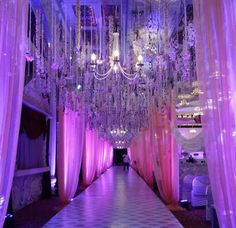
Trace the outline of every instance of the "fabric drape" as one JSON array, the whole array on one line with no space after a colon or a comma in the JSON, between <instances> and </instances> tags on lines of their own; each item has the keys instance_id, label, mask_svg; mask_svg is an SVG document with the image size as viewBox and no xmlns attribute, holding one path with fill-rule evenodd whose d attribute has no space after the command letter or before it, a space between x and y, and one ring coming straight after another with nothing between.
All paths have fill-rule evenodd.
<instances>
[{"instance_id":1,"label":"fabric drape","mask_svg":"<svg viewBox=\"0 0 236 228\"><path fill-rule=\"evenodd\" d=\"M173 121L174 123L173 115L171 115L171 107L165 107L165 112L161 114L159 110L153 113L151 119L152 119L151 138L153 146L152 151L154 163L154 172L160 194L166 203L175 206L178 204L179 196L179 164L178 149L172 129Z\"/></svg>"},{"instance_id":2,"label":"fabric drape","mask_svg":"<svg viewBox=\"0 0 236 228\"><path fill-rule=\"evenodd\" d=\"M7 208L15 167L15 163L19 130L20 124L20 119L24 84L25 58L24 56L26 48L27 25L28 17L28 0L2 0L0 3L0 228L2 226Z\"/></svg>"},{"instance_id":3,"label":"fabric drape","mask_svg":"<svg viewBox=\"0 0 236 228\"><path fill-rule=\"evenodd\" d=\"M194 0L194 21L196 29L196 40L197 72L199 83L199 87L202 92L200 99L203 112L202 120L205 144L205 149L213 198L220 226L229 228L235 227L236 221L236 177L235 135L236 109L236 50L235 46L236 34L236 2L232 0L228 0L224 1L218 0L207 1L203 0Z\"/></svg>"},{"instance_id":4,"label":"fabric drape","mask_svg":"<svg viewBox=\"0 0 236 228\"><path fill-rule=\"evenodd\" d=\"M154 181L154 171L152 154L150 150L151 150L153 145L150 145L151 141L150 136L150 132L148 131L143 131L134 139L130 147L130 154L132 162L132 166L147 183L149 186L153 187Z\"/></svg>"},{"instance_id":5,"label":"fabric drape","mask_svg":"<svg viewBox=\"0 0 236 228\"><path fill-rule=\"evenodd\" d=\"M59 193L60 201L64 204L69 202L74 196L77 190L80 172L82 159L84 145L85 127L85 117L83 112L79 113L73 111L66 107L64 111L60 110L59 115L59 139L58 162L58 173Z\"/></svg>"},{"instance_id":6,"label":"fabric drape","mask_svg":"<svg viewBox=\"0 0 236 228\"><path fill-rule=\"evenodd\" d=\"M147 183L152 184L153 178L153 174L157 183L158 189L164 201L168 204L175 206L178 204L179 194L179 178L178 155L178 149L172 131L173 125L175 122L175 112L174 105L171 100L170 104L164 106L158 110L156 108L152 108L150 119L149 129L142 132L140 134L133 142L130 148L130 152L133 166L139 173L147 182Z\"/></svg>"},{"instance_id":7,"label":"fabric drape","mask_svg":"<svg viewBox=\"0 0 236 228\"><path fill-rule=\"evenodd\" d=\"M88 127L86 130L86 135L83 160L82 168L83 178L83 182L86 186L87 185L91 184L94 179L99 176L104 172L112 165L113 159L113 149L108 142L107 142L99 136L98 132L91 130Z\"/></svg>"},{"instance_id":8,"label":"fabric drape","mask_svg":"<svg viewBox=\"0 0 236 228\"><path fill-rule=\"evenodd\" d=\"M200 131L196 134L186 134L187 131L188 133L190 128L183 129L174 128L173 131L174 134L177 142L178 142L179 146L180 144L184 150L190 152L200 151L204 149L203 135L200 128ZM196 128L195 130L197 131Z\"/></svg>"},{"instance_id":9,"label":"fabric drape","mask_svg":"<svg viewBox=\"0 0 236 228\"><path fill-rule=\"evenodd\" d=\"M83 177L83 183L86 185L90 185L95 177L96 171L96 166L95 164L96 160L95 155L96 157L96 151L95 145L97 145L97 137L96 132L88 129L86 129L86 135L84 153L82 169Z\"/></svg>"}]
</instances>

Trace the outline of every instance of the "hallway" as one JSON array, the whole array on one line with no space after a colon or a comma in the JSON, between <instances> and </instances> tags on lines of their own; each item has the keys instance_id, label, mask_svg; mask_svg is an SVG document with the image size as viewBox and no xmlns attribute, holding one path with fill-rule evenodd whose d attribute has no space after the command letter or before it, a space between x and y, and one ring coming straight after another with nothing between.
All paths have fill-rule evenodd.
<instances>
[{"instance_id":1,"label":"hallway","mask_svg":"<svg viewBox=\"0 0 236 228\"><path fill-rule=\"evenodd\" d=\"M51 219L44 227L97 227L160 227L176 227L182 227L178 221L137 174L131 168L129 172L123 172L122 167L112 167L83 192L78 196L74 200Z\"/></svg>"}]
</instances>

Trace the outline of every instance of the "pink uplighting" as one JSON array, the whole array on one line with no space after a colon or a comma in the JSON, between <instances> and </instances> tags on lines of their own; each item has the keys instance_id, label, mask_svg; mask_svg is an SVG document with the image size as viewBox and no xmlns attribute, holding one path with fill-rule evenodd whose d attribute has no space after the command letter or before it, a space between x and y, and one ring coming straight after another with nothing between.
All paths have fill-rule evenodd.
<instances>
[{"instance_id":1,"label":"pink uplighting","mask_svg":"<svg viewBox=\"0 0 236 228\"><path fill-rule=\"evenodd\" d=\"M109 143L107 142L99 136L97 132L93 130L91 130L87 128L86 131L85 145L84 152L82 169L83 177L83 181L85 185L89 185L94 179L94 178L98 177L104 172L112 165L113 157L113 150Z\"/></svg>"}]
</instances>

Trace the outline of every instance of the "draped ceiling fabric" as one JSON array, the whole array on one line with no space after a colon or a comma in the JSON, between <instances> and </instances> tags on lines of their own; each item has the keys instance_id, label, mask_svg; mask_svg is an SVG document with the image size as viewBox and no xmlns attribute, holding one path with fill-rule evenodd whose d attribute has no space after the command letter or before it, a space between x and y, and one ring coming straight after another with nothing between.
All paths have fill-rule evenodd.
<instances>
[{"instance_id":1,"label":"draped ceiling fabric","mask_svg":"<svg viewBox=\"0 0 236 228\"><path fill-rule=\"evenodd\" d=\"M173 130L176 140L178 143L185 151L190 152L194 152L203 150L204 146L202 131L201 129L195 129L197 132L193 134L194 133L189 133L189 128L174 128Z\"/></svg>"},{"instance_id":2,"label":"draped ceiling fabric","mask_svg":"<svg viewBox=\"0 0 236 228\"><path fill-rule=\"evenodd\" d=\"M83 112L79 113L73 111L65 107L64 113L61 109L59 115L59 139L58 162L58 173L59 193L60 201L65 204L69 202L74 196L77 190L80 172L82 159L84 145L85 127L85 117Z\"/></svg>"},{"instance_id":3,"label":"draped ceiling fabric","mask_svg":"<svg viewBox=\"0 0 236 228\"><path fill-rule=\"evenodd\" d=\"M25 58L24 56L26 48L26 43L28 12L28 0L1 0L0 3L0 76L0 227L2 227L7 209L14 172L18 138L20 123L20 117L22 102L24 83Z\"/></svg>"},{"instance_id":4,"label":"draped ceiling fabric","mask_svg":"<svg viewBox=\"0 0 236 228\"><path fill-rule=\"evenodd\" d=\"M83 182L86 186L87 185L91 184L94 179L105 171L112 165L113 157L113 149L106 141L99 137L98 133L95 131L88 128L86 130L86 135L84 151L82 170L83 176Z\"/></svg>"},{"instance_id":5,"label":"draped ceiling fabric","mask_svg":"<svg viewBox=\"0 0 236 228\"><path fill-rule=\"evenodd\" d=\"M178 204L179 194L179 184L178 151L176 143L173 134L171 130L175 121L175 115L174 106L171 100L170 105L164 106L158 110L153 109L150 121L150 128L142 132L133 142L130 148L130 152L134 168L138 170L140 174L147 182L147 183L152 184L154 174L157 183L158 189L163 199L167 204L175 206Z\"/></svg>"},{"instance_id":6,"label":"draped ceiling fabric","mask_svg":"<svg viewBox=\"0 0 236 228\"><path fill-rule=\"evenodd\" d=\"M236 36L236 1L232 0L228 0L224 1L218 0L207 1L203 0L194 0L194 13L196 32L197 71L200 88L203 93L200 97L201 104L203 108L203 113L202 120L204 133L205 145L210 180L214 202L220 226L229 228L235 227L236 221L236 177L236 170L235 141L236 101L236 50L235 46Z\"/></svg>"}]
</instances>

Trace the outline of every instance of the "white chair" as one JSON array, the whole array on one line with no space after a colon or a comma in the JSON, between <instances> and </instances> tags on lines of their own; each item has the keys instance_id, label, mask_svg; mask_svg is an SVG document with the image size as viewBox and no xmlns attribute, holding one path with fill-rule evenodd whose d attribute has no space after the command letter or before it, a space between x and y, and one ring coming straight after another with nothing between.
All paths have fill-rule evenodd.
<instances>
[{"instance_id":1,"label":"white chair","mask_svg":"<svg viewBox=\"0 0 236 228\"><path fill-rule=\"evenodd\" d=\"M192 183L191 200L191 204L193 207L204 206L206 205L207 195L207 187L209 184L209 180L208 176L204 175L202 176L198 176L194 178Z\"/></svg>"},{"instance_id":2,"label":"white chair","mask_svg":"<svg viewBox=\"0 0 236 228\"><path fill-rule=\"evenodd\" d=\"M185 200L188 200L190 203L191 199L192 183L192 182L195 177L194 175L186 175L183 180L182 195L182 197L181 198Z\"/></svg>"}]
</instances>

